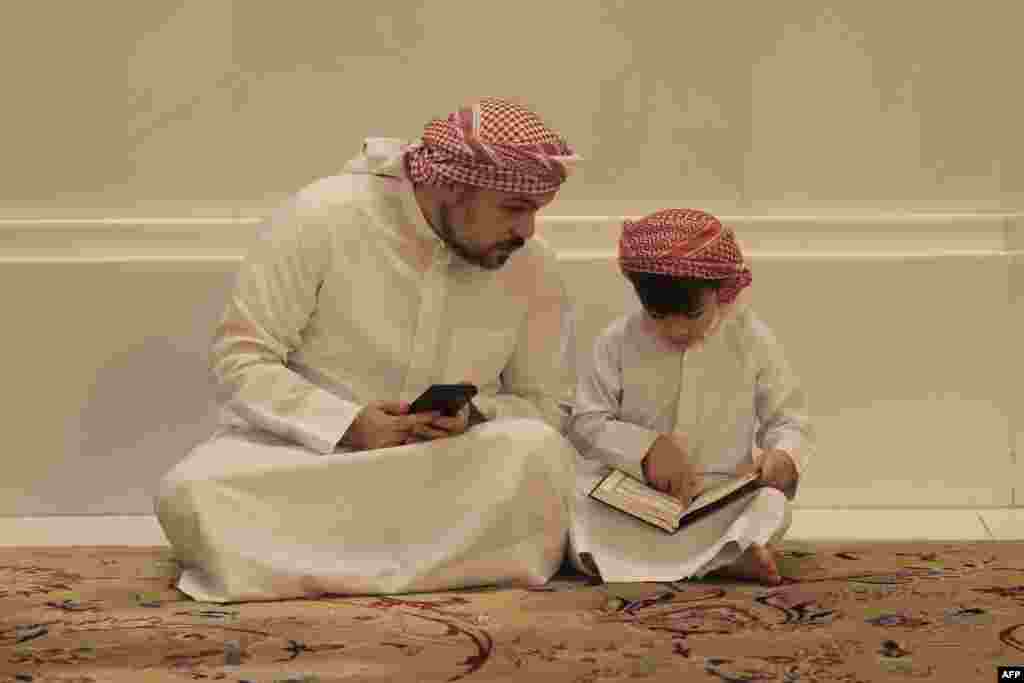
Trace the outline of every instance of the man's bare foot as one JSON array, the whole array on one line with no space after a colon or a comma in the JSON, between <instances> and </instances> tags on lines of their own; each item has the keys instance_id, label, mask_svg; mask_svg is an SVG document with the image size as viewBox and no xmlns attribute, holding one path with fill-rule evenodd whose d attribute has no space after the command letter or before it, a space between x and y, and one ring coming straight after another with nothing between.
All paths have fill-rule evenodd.
<instances>
[{"instance_id":1,"label":"man's bare foot","mask_svg":"<svg viewBox=\"0 0 1024 683\"><path fill-rule=\"evenodd\" d=\"M730 579L749 580L757 581L765 585L775 586L781 584L781 577L771 548L755 544L748 547L745 552L730 565L716 570L714 574Z\"/></svg>"}]
</instances>

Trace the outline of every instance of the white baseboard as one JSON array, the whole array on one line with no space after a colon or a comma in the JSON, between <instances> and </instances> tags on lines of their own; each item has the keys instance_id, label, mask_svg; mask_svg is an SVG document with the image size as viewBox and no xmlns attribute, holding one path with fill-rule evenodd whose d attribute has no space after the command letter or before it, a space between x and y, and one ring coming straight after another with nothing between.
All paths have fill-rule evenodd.
<instances>
[{"instance_id":1,"label":"white baseboard","mask_svg":"<svg viewBox=\"0 0 1024 683\"><path fill-rule=\"evenodd\" d=\"M799 541L907 541L1024 540L1024 508L943 510L939 509L892 509L846 510L802 508L793 511L793 522L787 539ZM0 518L0 546L70 546L74 545L169 546L168 542L156 518L151 515L133 516L65 516Z\"/></svg>"},{"instance_id":2,"label":"white baseboard","mask_svg":"<svg viewBox=\"0 0 1024 683\"><path fill-rule=\"evenodd\" d=\"M132 516L72 516L16 517L0 518L0 546L59 546L82 545L168 546L169 542L155 517L151 515Z\"/></svg>"}]
</instances>

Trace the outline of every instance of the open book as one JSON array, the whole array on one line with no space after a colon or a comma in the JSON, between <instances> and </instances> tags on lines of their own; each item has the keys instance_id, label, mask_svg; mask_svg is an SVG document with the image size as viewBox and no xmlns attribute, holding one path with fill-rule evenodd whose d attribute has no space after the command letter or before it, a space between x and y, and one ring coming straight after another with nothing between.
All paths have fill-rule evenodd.
<instances>
[{"instance_id":1,"label":"open book","mask_svg":"<svg viewBox=\"0 0 1024 683\"><path fill-rule=\"evenodd\" d=\"M749 492L762 486L757 471L701 491L685 508L680 500L653 488L620 470L614 469L590 491L590 497L671 533Z\"/></svg>"}]
</instances>

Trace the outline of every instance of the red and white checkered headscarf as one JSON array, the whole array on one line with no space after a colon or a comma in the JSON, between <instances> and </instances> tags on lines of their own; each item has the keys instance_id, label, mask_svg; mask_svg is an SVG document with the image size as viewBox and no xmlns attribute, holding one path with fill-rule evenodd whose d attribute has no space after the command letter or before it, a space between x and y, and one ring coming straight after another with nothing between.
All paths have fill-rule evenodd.
<instances>
[{"instance_id":1,"label":"red and white checkered headscarf","mask_svg":"<svg viewBox=\"0 0 1024 683\"><path fill-rule=\"evenodd\" d=\"M565 140L546 126L537 115L522 106L496 98L485 98L472 105L461 108L444 119L436 119L427 124L420 142L410 147L406 154L408 175L415 183L432 184L463 184L512 193L543 194L557 189L569 174L571 163L581 160L570 148Z\"/></svg>"},{"instance_id":2,"label":"red and white checkered headscarf","mask_svg":"<svg viewBox=\"0 0 1024 683\"><path fill-rule=\"evenodd\" d=\"M732 229L724 226L713 215L694 209L668 209L655 212L636 221L625 220L619 246L619 265L623 272L639 272L656 273L674 276L723 281L717 295L721 304L731 304L743 288L751 284L752 276Z\"/></svg>"}]
</instances>

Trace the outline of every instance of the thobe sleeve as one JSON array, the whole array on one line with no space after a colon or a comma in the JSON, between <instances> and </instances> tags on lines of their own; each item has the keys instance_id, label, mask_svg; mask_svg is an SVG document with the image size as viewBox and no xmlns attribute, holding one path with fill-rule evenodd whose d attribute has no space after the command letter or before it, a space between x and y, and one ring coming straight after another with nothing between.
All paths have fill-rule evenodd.
<instances>
[{"instance_id":1,"label":"thobe sleeve","mask_svg":"<svg viewBox=\"0 0 1024 683\"><path fill-rule=\"evenodd\" d=\"M755 396L755 404L759 425L756 435L756 444L763 450L778 449L786 452L794 462L798 477L802 477L814 449L815 435L809 416L807 397L785 357L781 346L772 332L758 320L754 327L759 366Z\"/></svg>"},{"instance_id":2,"label":"thobe sleeve","mask_svg":"<svg viewBox=\"0 0 1024 683\"><path fill-rule=\"evenodd\" d=\"M315 207L305 206L297 198L275 213L240 268L232 295L216 332L212 348L211 367L221 398L231 410L251 425L265 430L324 454L332 452L362 406L343 399L311 383L286 366L288 355L302 343L302 332L313 313L324 274L331 265L330 232L326 221Z\"/></svg>"},{"instance_id":3,"label":"thobe sleeve","mask_svg":"<svg viewBox=\"0 0 1024 683\"><path fill-rule=\"evenodd\" d=\"M660 434L656 431L619 419L622 393L622 338L612 326L600 335L595 342L592 355L581 364L573 411L568 428L568 438L584 458L598 461L631 474L641 480L645 480L642 467L642 460Z\"/></svg>"},{"instance_id":4,"label":"thobe sleeve","mask_svg":"<svg viewBox=\"0 0 1024 683\"><path fill-rule=\"evenodd\" d=\"M565 432L565 416L560 406L570 401L575 380L575 364L572 360L574 328L570 303L553 255L545 249L534 279L530 284L527 310L518 332L515 348L500 375L500 390L494 395L480 395L472 401L486 418L523 417L542 420L561 433Z\"/></svg>"}]
</instances>

